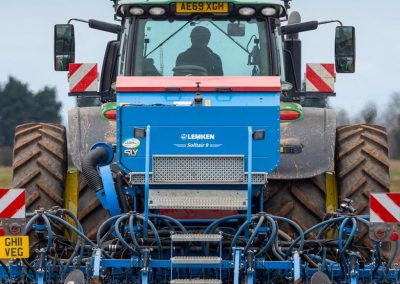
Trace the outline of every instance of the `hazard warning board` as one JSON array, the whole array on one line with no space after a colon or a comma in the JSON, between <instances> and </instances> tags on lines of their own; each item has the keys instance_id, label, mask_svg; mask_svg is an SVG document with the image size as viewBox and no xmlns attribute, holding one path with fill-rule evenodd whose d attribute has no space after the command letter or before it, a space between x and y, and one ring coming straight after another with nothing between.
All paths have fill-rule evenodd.
<instances>
[{"instance_id":1,"label":"hazard warning board","mask_svg":"<svg viewBox=\"0 0 400 284\"><path fill-rule=\"evenodd\" d=\"M0 236L16 235L20 235L22 233L25 226L26 219L25 196L25 189L0 189Z\"/></svg>"},{"instance_id":2,"label":"hazard warning board","mask_svg":"<svg viewBox=\"0 0 400 284\"><path fill-rule=\"evenodd\" d=\"M69 88L71 93L94 92L98 92L98 75L97 64L91 63L78 64L74 63L69 65Z\"/></svg>"},{"instance_id":3,"label":"hazard warning board","mask_svg":"<svg viewBox=\"0 0 400 284\"><path fill-rule=\"evenodd\" d=\"M0 218L25 218L25 189L0 189Z\"/></svg>"},{"instance_id":4,"label":"hazard warning board","mask_svg":"<svg viewBox=\"0 0 400 284\"><path fill-rule=\"evenodd\" d=\"M27 236L3 236L1 237L0 238L0 259L25 258L29 258L29 237Z\"/></svg>"},{"instance_id":5,"label":"hazard warning board","mask_svg":"<svg viewBox=\"0 0 400 284\"><path fill-rule=\"evenodd\" d=\"M306 92L313 92L330 93L334 93L334 88L336 77L334 64L306 64Z\"/></svg>"},{"instance_id":6,"label":"hazard warning board","mask_svg":"<svg viewBox=\"0 0 400 284\"><path fill-rule=\"evenodd\" d=\"M371 193L370 198L370 223L400 223L400 193Z\"/></svg>"}]
</instances>

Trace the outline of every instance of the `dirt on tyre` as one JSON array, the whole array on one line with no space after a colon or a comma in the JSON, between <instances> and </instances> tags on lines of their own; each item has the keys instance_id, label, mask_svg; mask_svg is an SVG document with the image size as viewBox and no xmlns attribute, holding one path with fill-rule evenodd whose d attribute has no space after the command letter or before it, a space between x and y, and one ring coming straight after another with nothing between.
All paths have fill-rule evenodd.
<instances>
[{"instance_id":1,"label":"dirt on tyre","mask_svg":"<svg viewBox=\"0 0 400 284\"><path fill-rule=\"evenodd\" d=\"M390 191L390 182L388 141L386 129L380 126L363 124L359 125L342 126L337 129L336 158L336 173L339 189L339 202L346 198L351 199L354 203L355 213L359 215L369 215L369 199L370 193L386 193ZM366 251L374 249L374 245L369 238L368 233L368 228L363 226L360 233L357 234L354 245L362 248ZM390 245L383 246L383 252L386 257L390 257Z\"/></svg>"},{"instance_id":2,"label":"dirt on tyre","mask_svg":"<svg viewBox=\"0 0 400 284\"><path fill-rule=\"evenodd\" d=\"M13 158L13 188L24 188L26 191L26 208L27 212L31 212L37 209L42 208L49 209L54 206L64 206L64 196L65 180L68 162L67 157L66 131L64 126L54 124L36 123L32 123L18 126L15 132Z\"/></svg>"}]
</instances>

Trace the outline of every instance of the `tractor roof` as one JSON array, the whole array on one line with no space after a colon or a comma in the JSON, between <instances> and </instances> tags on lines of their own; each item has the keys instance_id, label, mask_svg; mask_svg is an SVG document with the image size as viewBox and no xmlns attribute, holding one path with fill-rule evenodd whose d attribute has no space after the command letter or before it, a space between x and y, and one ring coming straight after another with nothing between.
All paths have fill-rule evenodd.
<instances>
[{"instance_id":1,"label":"tractor roof","mask_svg":"<svg viewBox=\"0 0 400 284\"><path fill-rule=\"evenodd\" d=\"M265 5L278 6L282 7L282 9L286 10L283 4L282 0L228 0L224 1L218 0L207 0L205 1L199 0L149 0L121 0L120 5L144 4L148 5L155 4L167 4L179 2L227 2L240 5L247 4Z\"/></svg>"},{"instance_id":2,"label":"tractor roof","mask_svg":"<svg viewBox=\"0 0 400 284\"><path fill-rule=\"evenodd\" d=\"M228 2L240 4L264 4L269 5L267 4L283 6L282 1L283 0L229 0L225 1L217 0L209 0L205 1L197 0L183 0L185 1L179 0L181 1L173 0L123 0L119 3L122 4L144 4L144 3L148 4L152 4L156 3L161 4L165 4L179 2Z\"/></svg>"}]
</instances>

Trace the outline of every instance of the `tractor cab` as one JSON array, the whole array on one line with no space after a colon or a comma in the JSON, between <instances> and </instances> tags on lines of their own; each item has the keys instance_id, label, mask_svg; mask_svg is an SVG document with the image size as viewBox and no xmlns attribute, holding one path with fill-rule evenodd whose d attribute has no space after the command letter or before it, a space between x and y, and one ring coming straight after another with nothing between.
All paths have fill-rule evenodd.
<instances>
[{"instance_id":1,"label":"tractor cab","mask_svg":"<svg viewBox=\"0 0 400 284\"><path fill-rule=\"evenodd\" d=\"M257 4L247 5L243 3L213 2L180 2L146 3L140 4L134 1L134 4L124 4L119 7L118 12L124 19L126 28L123 37L123 57L132 60L126 63L125 75L142 76L268 76L280 74L278 60L281 56L276 48L275 19L285 13L283 6L268 4Z\"/></svg>"}]
</instances>

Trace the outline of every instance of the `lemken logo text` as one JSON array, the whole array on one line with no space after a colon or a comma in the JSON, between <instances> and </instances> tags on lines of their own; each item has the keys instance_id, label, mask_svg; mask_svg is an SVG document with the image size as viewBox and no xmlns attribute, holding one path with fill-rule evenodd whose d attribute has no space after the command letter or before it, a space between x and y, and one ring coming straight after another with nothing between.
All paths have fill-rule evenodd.
<instances>
[{"instance_id":1,"label":"lemken logo text","mask_svg":"<svg viewBox=\"0 0 400 284\"><path fill-rule=\"evenodd\" d=\"M181 139L184 140L215 140L215 134L181 134Z\"/></svg>"}]
</instances>

